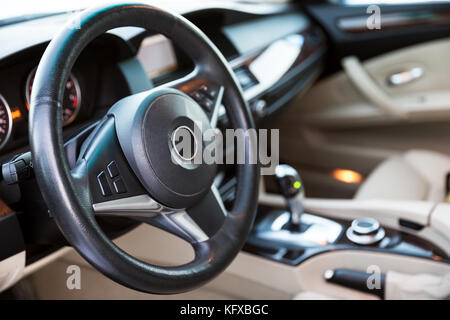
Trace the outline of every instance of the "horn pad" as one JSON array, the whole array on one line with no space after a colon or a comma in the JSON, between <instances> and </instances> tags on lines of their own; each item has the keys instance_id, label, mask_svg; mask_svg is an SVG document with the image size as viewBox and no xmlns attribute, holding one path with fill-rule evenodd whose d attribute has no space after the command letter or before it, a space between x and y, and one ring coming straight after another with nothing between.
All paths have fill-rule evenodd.
<instances>
[{"instance_id":1,"label":"horn pad","mask_svg":"<svg viewBox=\"0 0 450 320\"><path fill-rule=\"evenodd\" d=\"M121 147L132 169L140 181L154 199L169 207L176 208L185 208L190 207L200 200L209 190L213 182L217 169L216 164L207 164L202 161L202 151L205 146L202 137L205 130L212 129L206 114L200 106L191 98L178 90L170 89L158 89L125 98L115 105L108 113L115 117L116 130ZM190 148L180 148L177 144L187 137L191 138L189 144Z\"/></svg>"}]
</instances>

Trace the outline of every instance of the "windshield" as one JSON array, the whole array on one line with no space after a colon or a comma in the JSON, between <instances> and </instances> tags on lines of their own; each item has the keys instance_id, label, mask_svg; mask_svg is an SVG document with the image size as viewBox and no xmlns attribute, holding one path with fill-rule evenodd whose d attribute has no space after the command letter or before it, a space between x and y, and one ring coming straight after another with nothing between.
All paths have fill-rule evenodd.
<instances>
[{"instance_id":1,"label":"windshield","mask_svg":"<svg viewBox=\"0 0 450 320\"><path fill-rule=\"evenodd\" d=\"M79 10L104 3L112 3L116 2L121 3L125 0L63 0L65 1L57 0L22 0L20 1L2 1L0 12L0 21L3 20L31 16L51 14ZM213 2L219 0L141 0L138 2L145 2L163 7L168 4L172 7L176 6L177 3L186 5L186 2L197 2L206 1ZM270 2L275 0L245 0L248 1ZM277 2L286 1L288 0L277 0ZM240 1L238 0L226 0L229 1Z\"/></svg>"},{"instance_id":2,"label":"windshield","mask_svg":"<svg viewBox=\"0 0 450 320\"><path fill-rule=\"evenodd\" d=\"M63 1L57 0L42 0L38 1L34 0L23 0L19 2L15 1L4 1L4 2L0 11L0 20L8 19L18 17L33 15L56 13L77 10L99 3L106 2L101 0L67 0Z\"/></svg>"},{"instance_id":3,"label":"windshield","mask_svg":"<svg viewBox=\"0 0 450 320\"><path fill-rule=\"evenodd\" d=\"M116 2L121 3L125 0L63 0L65 1L57 0L22 0L20 1L3 1L0 12L0 20L12 19L17 18L31 16L60 13L85 9L86 8L104 3L108 3L110 4ZM142 0L139 2L144 2L161 6L168 2L173 3L180 2L186 2L186 0L163 0L165 1L157 0ZM194 0L197 1L205 1L203 0Z\"/></svg>"}]
</instances>

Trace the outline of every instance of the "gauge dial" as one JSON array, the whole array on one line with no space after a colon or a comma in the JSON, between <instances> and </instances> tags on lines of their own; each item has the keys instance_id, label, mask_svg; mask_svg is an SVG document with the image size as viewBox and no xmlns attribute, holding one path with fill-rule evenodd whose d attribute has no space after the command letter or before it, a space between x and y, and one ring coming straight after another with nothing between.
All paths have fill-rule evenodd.
<instances>
[{"instance_id":1,"label":"gauge dial","mask_svg":"<svg viewBox=\"0 0 450 320\"><path fill-rule=\"evenodd\" d=\"M67 125L74 121L76 118L80 109L81 97L81 93L79 83L73 74L71 74L67 82L65 87L65 91L63 101L63 107L62 111L63 125ZM28 106L29 106L32 88L35 75L37 69L34 69L30 74L27 80L26 87L26 98Z\"/></svg>"},{"instance_id":2,"label":"gauge dial","mask_svg":"<svg viewBox=\"0 0 450 320\"><path fill-rule=\"evenodd\" d=\"M9 106L6 101L3 97L4 96L0 95L0 150L6 144L10 136L12 127L12 120L11 111Z\"/></svg>"}]
</instances>

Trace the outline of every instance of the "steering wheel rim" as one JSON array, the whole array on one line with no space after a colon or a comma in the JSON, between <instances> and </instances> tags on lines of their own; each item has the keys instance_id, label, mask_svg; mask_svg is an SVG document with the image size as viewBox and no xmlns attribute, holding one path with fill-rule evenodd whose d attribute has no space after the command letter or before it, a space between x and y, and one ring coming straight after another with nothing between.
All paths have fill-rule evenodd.
<instances>
[{"instance_id":1,"label":"steering wheel rim","mask_svg":"<svg viewBox=\"0 0 450 320\"><path fill-rule=\"evenodd\" d=\"M191 243L195 252L194 260L184 265L173 267L160 267L143 262L131 256L116 246L105 234L96 222L93 201L92 173L91 168L101 166L88 156L98 152L107 152L100 146L112 142L104 136L116 133L120 140L113 147L120 145L127 161L133 156L124 148L124 141L118 128L126 125L116 125L118 108L116 104L87 140L85 153L80 158L74 170L70 168L65 154L62 134L61 109L64 87L74 63L81 52L93 39L111 29L127 26L140 27L160 33L168 37L192 58L196 66L194 72L186 78L173 83L174 87L184 86L199 78L215 81L224 86L223 99L230 122L235 129L249 130L254 128L253 120L236 79L225 59L214 45L198 28L181 16L145 4L121 4L94 8L78 14L79 28L65 28L51 41L42 58L35 77L31 99L29 131L34 170L42 195L62 233L73 247L92 265L111 279L128 287L145 292L161 294L172 294L191 290L202 285L216 276L230 264L244 244L254 220L258 196L259 166L249 161L237 165L237 182L236 197L232 211L224 213L223 220L206 239L194 239ZM177 198L178 202L172 200L173 193L152 190L150 194L159 199L156 203L160 208L152 213L165 218L155 224L171 232L175 230L161 224L172 212L185 212L190 217L194 211L204 216L204 211L219 212L220 203L213 187L203 190L206 185L213 182L208 178L197 189L186 192L186 198ZM174 89L159 89L136 95L125 101L136 106L136 111L160 110L157 103L165 97L174 103L189 104L195 111L199 108L189 97ZM246 139L244 148L246 159L255 158L256 140ZM133 165L129 177L136 175L146 191L154 185L145 182L145 177ZM143 116L138 122L148 127ZM207 221L218 215L201 218ZM179 120L181 115L174 111ZM211 176L212 169L206 169Z\"/></svg>"}]
</instances>

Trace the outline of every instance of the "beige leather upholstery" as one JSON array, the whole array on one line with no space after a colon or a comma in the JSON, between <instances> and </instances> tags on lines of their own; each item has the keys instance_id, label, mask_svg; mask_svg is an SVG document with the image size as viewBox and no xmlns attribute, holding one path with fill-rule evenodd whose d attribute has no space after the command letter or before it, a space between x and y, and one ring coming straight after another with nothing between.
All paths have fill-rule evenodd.
<instances>
[{"instance_id":1,"label":"beige leather upholstery","mask_svg":"<svg viewBox=\"0 0 450 320\"><path fill-rule=\"evenodd\" d=\"M424 273L411 275L392 271L389 271L386 276L386 282L385 299L390 300L402 300L406 299L413 300L433 300L450 299L450 274L446 274L442 276Z\"/></svg>"},{"instance_id":2,"label":"beige leather upholstery","mask_svg":"<svg viewBox=\"0 0 450 320\"><path fill-rule=\"evenodd\" d=\"M385 300L403 300L407 299L412 300L435 300L450 299L450 274L446 274L442 276L422 273L410 275L393 271L388 271L386 277ZM333 296L310 291L303 291L294 296L293 300L335 300L344 299Z\"/></svg>"},{"instance_id":3,"label":"beige leather upholstery","mask_svg":"<svg viewBox=\"0 0 450 320\"><path fill-rule=\"evenodd\" d=\"M446 193L445 182L447 173L450 172L450 157L446 155L430 151L422 150L412 150L400 156L395 156L388 159L381 163L369 176L355 195L355 199L377 199L400 200L424 200L440 202L446 197Z\"/></svg>"}]
</instances>

